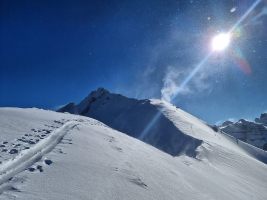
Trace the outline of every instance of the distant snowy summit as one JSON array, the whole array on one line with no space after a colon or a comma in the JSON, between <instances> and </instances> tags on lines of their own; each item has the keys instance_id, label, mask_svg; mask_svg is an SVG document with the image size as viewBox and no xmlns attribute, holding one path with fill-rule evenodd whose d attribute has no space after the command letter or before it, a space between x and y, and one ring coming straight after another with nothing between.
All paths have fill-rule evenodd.
<instances>
[{"instance_id":1,"label":"distant snowy summit","mask_svg":"<svg viewBox=\"0 0 267 200\"><path fill-rule=\"evenodd\" d=\"M242 119L236 122L226 121L220 126L220 129L228 134L229 134L240 140L267 151L267 113L263 113L260 117L255 119L255 121L250 121Z\"/></svg>"},{"instance_id":2,"label":"distant snowy summit","mask_svg":"<svg viewBox=\"0 0 267 200\"><path fill-rule=\"evenodd\" d=\"M177 155L184 153L190 156L196 156L196 148L202 143L201 139L193 137L176 127L170 119L163 113L162 105L168 103L158 100L139 100L112 93L103 88L99 88L91 93L78 104L70 103L58 110L58 112L65 112L91 117L100 121L115 129L125 133L133 137L137 138L158 148L172 155ZM175 106L167 105L173 109L177 109Z\"/></svg>"}]
</instances>

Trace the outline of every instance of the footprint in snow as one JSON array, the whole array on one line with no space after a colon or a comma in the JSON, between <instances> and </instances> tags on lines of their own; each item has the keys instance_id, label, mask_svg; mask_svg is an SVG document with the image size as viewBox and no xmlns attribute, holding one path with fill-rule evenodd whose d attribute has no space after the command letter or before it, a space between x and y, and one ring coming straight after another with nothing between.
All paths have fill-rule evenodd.
<instances>
[{"instance_id":1,"label":"footprint in snow","mask_svg":"<svg viewBox=\"0 0 267 200\"><path fill-rule=\"evenodd\" d=\"M39 172L43 172L44 171L42 166L41 165L37 165L35 169L35 167L30 167L29 166L28 171L32 172L36 172L34 171L39 170Z\"/></svg>"},{"instance_id":2,"label":"footprint in snow","mask_svg":"<svg viewBox=\"0 0 267 200\"><path fill-rule=\"evenodd\" d=\"M192 162L187 161L183 161L184 164L188 166L191 166L192 164Z\"/></svg>"},{"instance_id":3,"label":"footprint in snow","mask_svg":"<svg viewBox=\"0 0 267 200\"><path fill-rule=\"evenodd\" d=\"M134 184L143 188L147 189L148 186L146 186L148 185L144 183L141 179L142 178L136 177L134 178L130 178L129 181Z\"/></svg>"},{"instance_id":4,"label":"footprint in snow","mask_svg":"<svg viewBox=\"0 0 267 200\"><path fill-rule=\"evenodd\" d=\"M103 138L106 140L111 143L115 142L115 138L112 136L107 136L107 138Z\"/></svg>"},{"instance_id":5,"label":"footprint in snow","mask_svg":"<svg viewBox=\"0 0 267 200\"><path fill-rule=\"evenodd\" d=\"M124 151L122 149L122 148L115 146L112 148L120 152Z\"/></svg>"},{"instance_id":6,"label":"footprint in snow","mask_svg":"<svg viewBox=\"0 0 267 200\"><path fill-rule=\"evenodd\" d=\"M63 152L62 149L54 148L53 151L54 152L62 154L67 154Z\"/></svg>"},{"instance_id":7,"label":"footprint in snow","mask_svg":"<svg viewBox=\"0 0 267 200\"><path fill-rule=\"evenodd\" d=\"M41 165L37 165L36 169L37 168L40 172L43 172L44 171L42 166Z\"/></svg>"},{"instance_id":8,"label":"footprint in snow","mask_svg":"<svg viewBox=\"0 0 267 200\"><path fill-rule=\"evenodd\" d=\"M37 143L31 140L27 142L30 144L35 144Z\"/></svg>"},{"instance_id":9,"label":"footprint in snow","mask_svg":"<svg viewBox=\"0 0 267 200\"><path fill-rule=\"evenodd\" d=\"M116 166L113 170L117 172L118 170L119 172L119 168L117 167Z\"/></svg>"},{"instance_id":10,"label":"footprint in snow","mask_svg":"<svg viewBox=\"0 0 267 200\"><path fill-rule=\"evenodd\" d=\"M17 154L18 152L18 150L16 149L12 149L8 152L11 154Z\"/></svg>"},{"instance_id":11,"label":"footprint in snow","mask_svg":"<svg viewBox=\"0 0 267 200\"><path fill-rule=\"evenodd\" d=\"M127 169L120 169L117 167L116 167L112 169L116 172L117 172L125 178L130 182L136 185L145 189L149 188L148 187L148 185L137 175L136 174L134 171Z\"/></svg>"},{"instance_id":12,"label":"footprint in snow","mask_svg":"<svg viewBox=\"0 0 267 200\"><path fill-rule=\"evenodd\" d=\"M50 165L54 162L53 161L49 159L45 159L44 162L46 165Z\"/></svg>"},{"instance_id":13,"label":"footprint in snow","mask_svg":"<svg viewBox=\"0 0 267 200\"><path fill-rule=\"evenodd\" d=\"M29 166L28 171L33 172L35 171L35 168L34 167L30 167Z\"/></svg>"}]
</instances>

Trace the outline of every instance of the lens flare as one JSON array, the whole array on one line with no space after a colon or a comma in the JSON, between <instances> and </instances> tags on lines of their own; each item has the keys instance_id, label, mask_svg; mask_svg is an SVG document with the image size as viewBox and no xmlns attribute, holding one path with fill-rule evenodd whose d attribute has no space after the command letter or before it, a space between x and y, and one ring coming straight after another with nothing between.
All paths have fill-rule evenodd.
<instances>
[{"instance_id":1,"label":"lens flare","mask_svg":"<svg viewBox=\"0 0 267 200\"><path fill-rule=\"evenodd\" d=\"M212 50L215 51L222 51L226 49L229 45L230 44L230 40L231 38L229 33L221 33L217 35L216 34L212 40L211 46L212 44Z\"/></svg>"},{"instance_id":2,"label":"lens flare","mask_svg":"<svg viewBox=\"0 0 267 200\"><path fill-rule=\"evenodd\" d=\"M240 49L236 48L235 50L234 48L232 55L234 63L236 63L239 68L246 74L248 75L252 73L252 71L251 67L249 63L245 58L245 57L242 53Z\"/></svg>"},{"instance_id":3,"label":"lens flare","mask_svg":"<svg viewBox=\"0 0 267 200\"><path fill-rule=\"evenodd\" d=\"M182 83L180 88L182 88L186 86L195 75L209 59L215 50L216 51L220 51L225 49L230 43L231 36L235 31L236 30L238 31L239 26L249 15L262 1L263 0L256 0L249 8L229 30L228 33L223 33L227 35L221 36L219 37L224 39L216 39L214 38L212 43L213 51L212 51L201 60L201 61L185 79ZM150 122L140 134L139 138L145 138L151 129L155 124L160 117L162 112L158 111L158 113L152 118ZM246 61L246 60L242 58L242 53L241 55L239 51L239 55L237 52L237 58L239 58L239 63L243 70L247 73L251 73L251 69L249 65ZM179 91L178 90L172 98L171 101L176 98L179 93Z\"/></svg>"}]
</instances>

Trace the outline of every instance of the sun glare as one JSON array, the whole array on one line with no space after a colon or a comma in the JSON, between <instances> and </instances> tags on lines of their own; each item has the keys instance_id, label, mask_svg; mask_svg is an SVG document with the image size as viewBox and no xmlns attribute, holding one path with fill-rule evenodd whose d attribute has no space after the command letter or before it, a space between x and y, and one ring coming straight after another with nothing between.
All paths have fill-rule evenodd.
<instances>
[{"instance_id":1,"label":"sun glare","mask_svg":"<svg viewBox=\"0 0 267 200\"><path fill-rule=\"evenodd\" d=\"M229 45L230 44L230 40L231 38L229 33L221 33L213 37L211 45L212 46L212 50L215 51L222 51L226 49Z\"/></svg>"}]
</instances>

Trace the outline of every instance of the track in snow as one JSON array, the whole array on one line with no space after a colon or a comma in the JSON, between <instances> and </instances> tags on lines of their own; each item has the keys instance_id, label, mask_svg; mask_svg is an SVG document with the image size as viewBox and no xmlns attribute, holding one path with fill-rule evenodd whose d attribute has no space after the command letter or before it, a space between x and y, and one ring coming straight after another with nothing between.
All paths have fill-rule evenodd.
<instances>
[{"instance_id":1,"label":"track in snow","mask_svg":"<svg viewBox=\"0 0 267 200\"><path fill-rule=\"evenodd\" d=\"M0 194L7 187L3 184L5 183L11 178L15 175L23 171L31 166L36 162L41 159L44 155L53 150L54 148L63 138L69 131L78 125L78 123L73 121L69 121L59 128L55 130L47 137L29 149L24 150L14 158L0 165Z\"/></svg>"}]
</instances>

